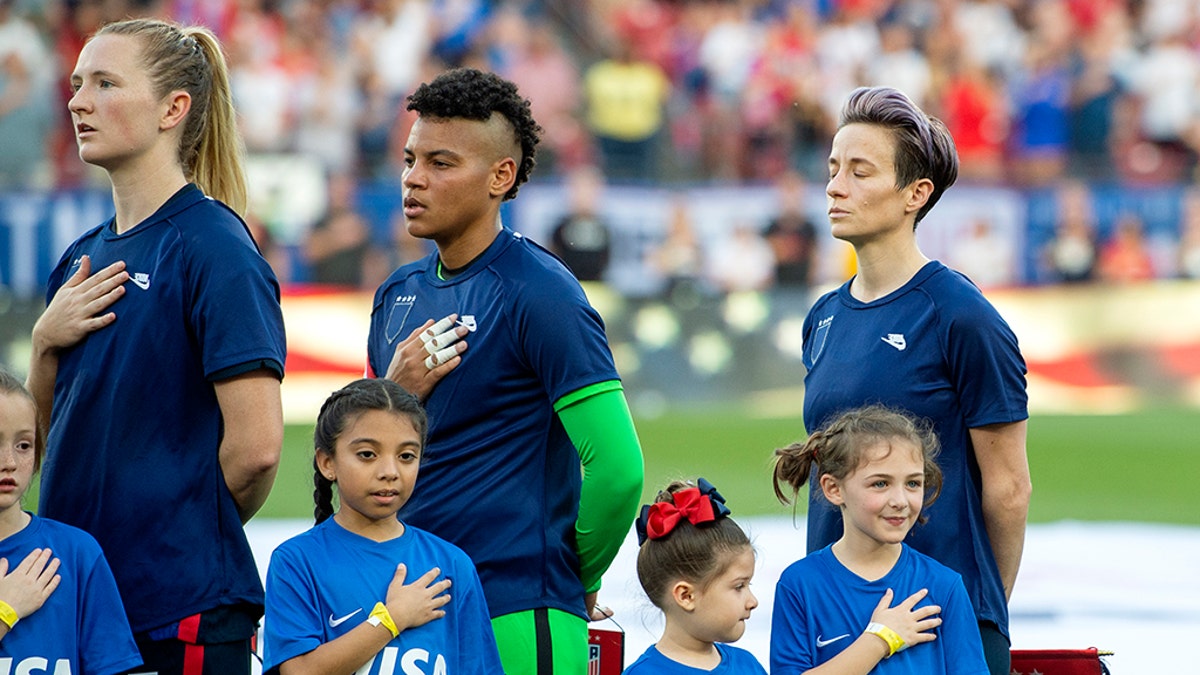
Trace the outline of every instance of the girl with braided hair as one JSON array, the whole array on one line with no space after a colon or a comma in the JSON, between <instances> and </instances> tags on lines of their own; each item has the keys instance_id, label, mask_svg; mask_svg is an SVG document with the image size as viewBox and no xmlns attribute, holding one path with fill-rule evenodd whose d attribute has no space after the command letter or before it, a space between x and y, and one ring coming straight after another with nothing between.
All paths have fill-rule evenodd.
<instances>
[{"instance_id":1,"label":"girl with braided hair","mask_svg":"<svg viewBox=\"0 0 1200 675\"><path fill-rule=\"evenodd\" d=\"M245 226L246 186L226 63L217 39L209 30L147 18L106 24L84 45L70 79L73 95L68 104L81 160L104 170L111 183L115 215L69 245L46 283L48 306L33 329L28 387L37 402L40 424L49 430L38 514L81 528L97 539L110 564L147 672L250 675L252 639L262 613L263 587L243 526L265 502L275 477L284 434L280 388L286 351L278 282Z\"/></svg>"},{"instance_id":2,"label":"girl with braided hair","mask_svg":"<svg viewBox=\"0 0 1200 675\"><path fill-rule=\"evenodd\" d=\"M874 405L847 411L803 441L775 451L774 484L777 497L787 504L809 480L825 499L840 511L843 524L842 538L787 567L776 586L771 635L771 671L773 675L827 674L988 675L979 630L960 575L904 543L912 528L922 523L922 510L936 500L942 485L942 473L936 461L940 443L928 426L899 411ZM906 598L893 607L893 598Z\"/></svg>"},{"instance_id":3,"label":"girl with braided hair","mask_svg":"<svg viewBox=\"0 0 1200 675\"><path fill-rule=\"evenodd\" d=\"M702 477L695 485L675 481L658 493L655 504L644 506L636 523L639 545L637 568L639 581L652 603L665 613L664 635L623 672L627 675L679 675L706 673L714 675L766 675L766 671L749 652L726 644L738 640L745 632L745 622L759 602L749 588L755 565L755 552L745 533L729 516L723 497Z\"/></svg>"},{"instance_id":4,"label":"girl with braided hair","mask_svg":"<svg viewBox=\"0 0 1200 675\"><path fill-rule=\"evenodd\" d=\"M387 379L362 379L334 392L321 407L314 435L315 527L281 544L273 553L267 573L264 669L265 673L388 673L420 663L423 672L465 675L495 675L502 672L483 593L472 562L458 547L398 519L396 514L413 493L429 427L426 415L416 397ZM333 485L337 485L338 509L333 508Z\"/></svg>"}]
</instances>

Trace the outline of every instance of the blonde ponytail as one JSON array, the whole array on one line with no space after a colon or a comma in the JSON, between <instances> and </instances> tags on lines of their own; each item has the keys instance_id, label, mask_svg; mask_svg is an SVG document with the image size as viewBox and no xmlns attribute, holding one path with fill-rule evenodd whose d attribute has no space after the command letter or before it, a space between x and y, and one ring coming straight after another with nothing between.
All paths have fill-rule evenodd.
<instances>
[{"instance_id":1,"label":"blonde ponytail","mask_svg":"<svg viewBox=\"0 0 1200 675\"><path fill-rule=\"evenodd\" d=\"M197 27L184 28L185 34L195 39L204 51L212 72L207 118L194 150L191 177L207 194L225 203L240 215L245 215L248 203L247 186L245 175L243 145L238 131L227 64L217 38L208 29Z\"/></svg>"}]
</instances>

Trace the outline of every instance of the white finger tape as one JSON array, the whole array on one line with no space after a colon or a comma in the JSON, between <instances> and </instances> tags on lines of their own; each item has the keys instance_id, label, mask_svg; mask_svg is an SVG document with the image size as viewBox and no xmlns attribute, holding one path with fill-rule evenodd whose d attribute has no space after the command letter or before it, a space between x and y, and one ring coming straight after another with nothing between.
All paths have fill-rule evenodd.
<instances>
[{"instance_id":1,"label":"white finger tape","mask_svg":"<svg viewBox=\"0 0 1200 675\"><path fill-rule=\"evenodd\" d=\"M431 345L438 349L443 349L457 342L461 339L457 332L457 327L452 327L451 329L431 338L426 344L427 347Z\"/></svg>"},{"instance_id":2,"label":"white finger tape","mask_svg":"<svg viewBox=\"0 0 1200 675\"><path fill-rule=\"evenodd\" d=\"M433 353L425 359L425 364L429 370L447 362L458 355L456 347L452 345Z\"/></svg>"},{"instance_id":3,"label":"white finger tape","mask_svg":"<svg viewBox=\"0 0 1200 675\"><path fill-rule=\"evenodd\" d=\"M453 320L449 317L445 317L421 333L420 337L423 342L428 342L444 333L455 325Z\"/></svg>"}]
</instances>

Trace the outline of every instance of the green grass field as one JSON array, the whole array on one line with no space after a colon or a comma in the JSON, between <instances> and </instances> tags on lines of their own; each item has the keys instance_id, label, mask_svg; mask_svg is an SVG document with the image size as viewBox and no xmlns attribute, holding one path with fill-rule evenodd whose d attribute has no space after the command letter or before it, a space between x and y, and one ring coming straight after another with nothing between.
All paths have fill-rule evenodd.
<instances>
[{"instance_id":1,"label":"green grass field","mask_svg":"<svg viewBox=\"0 0 1200 675\"><path fill-rule=\"evenodd\" d=\"M1029 519L1035 523L1062 520L1155 522L1200 525L1200 410L1175 409L1106 416L1035 415L1029 423L1028 452L1035 490ZM647 462L644 501L670 480L701 475L717 485L737 515L790 514L793 510L776 502L770 485L770 451L797 438L803 431L798 419L754 419L727 409L705 411L677 412L636 422ZM272 494L258 517L268 518L308 518L312 511L311 426L291 425L286 428L284 455ZM37 485L25 497L29 509L36 505Z\"/></svg>"},{"instance_id":2,"label":"green grass field","mask_svg":"<svg viewBox=\"0 0 1200 675\"><path fill-rule=\"evenodd\" d=\"M1111 416L1068 416L1036 415L1030 420L1028 450L1035 489L1030 519L1036 523L1059 520L1124 521L1200 524L1200 411L1180 409ZM796 439L803 431L798 419L755 419L724 410L679 412L636 422L646 458L646 498L671 479L704 476L718 486L737 515L790 514L792 509L776 503L770 485L769 461L772 449ZM307 517L311 512L311 426L288 426L282 463L275 487L260 517Z\"/></svg>"}]
</instances>

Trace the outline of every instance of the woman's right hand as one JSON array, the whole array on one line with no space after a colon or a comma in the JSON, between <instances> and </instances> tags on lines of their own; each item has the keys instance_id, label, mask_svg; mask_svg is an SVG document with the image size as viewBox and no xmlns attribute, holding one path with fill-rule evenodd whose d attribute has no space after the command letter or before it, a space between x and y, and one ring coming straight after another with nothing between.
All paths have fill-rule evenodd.
<instances>
[{"instance_id":1,"label":"woman's right hand","mask_svg":"<svg viewBox=\"0 0 1200 675\"><path fill-rule=\"evenodd\" d=\"M89 256L84 255L81 259L79 268L58 290L35 325L33 332L34 349L43 352L55 352L75 345L87 335L112 323L116 318L115 313L106 310L125 294L124 283L130 279L123 261L116 262L95 273L91 274L91 261Z\"/></svg>"},{"instance_id":2,"label":"woman's right hand","mask_svg":"<svg viewBox=\"0 0 1200 675\"><path fill-rule=\"evenodd\" d=\"M888 588L872 613L870 621L885 625L901 637L907 646L933 641L937 637L931 631L942 623L942 619L936 616L942 610L939 605L929 605L916 609L915 605L928 594L927 588L919 590L894 607L890 606L894 592Z\"/></svg>"},{"instance_id":3,"label":"woman's right hand","mask_svg":"<svg viewBox=\"0 0 1200 675\"><path fill-rule=\"evenodd\" d=\"M12 572L8 572L8 560L0 557L0 599L9 604L21 619L27 617L39 609L59 585L61 578L57 573L60 563L59 559L53 558L51 549L33 549L26 557Z\"/></svg>"},{"instance_id":4,"label":"woman's right hand","mask_svg":"<svg viewBox=\"0 0 1200 675\"><path fill-rule=\"evenodd\" d=\"M404 564L399 564L388 588L385 604L398 630L417 627L443 617L446 613L443 607L450 602L451 596L446 592L452 584L449 578L434 582L441 572L440 568L432 568L411 584L404 585L407 569Z\"/></svg>"}]
</instances>

